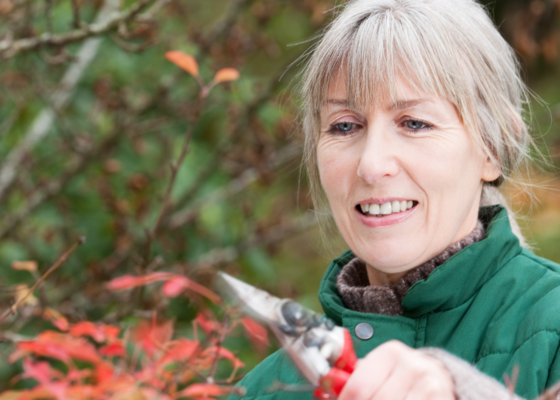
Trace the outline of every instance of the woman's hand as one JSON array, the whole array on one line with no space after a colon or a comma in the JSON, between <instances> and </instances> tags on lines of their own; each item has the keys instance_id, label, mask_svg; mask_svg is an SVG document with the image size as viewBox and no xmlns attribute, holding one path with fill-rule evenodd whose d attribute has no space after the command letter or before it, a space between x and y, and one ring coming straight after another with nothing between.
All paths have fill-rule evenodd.
<instances>
[{"instance_id":1,"label":"woman's hand","mask_svg":"<svg viewBox=\"0 0 560 400\"><path fill-rule=\"evenodd\" d=\"M337 400L455 400L453 381L448 371L438 359L415 350L398 341L390 341L378 347L358 362L357 367L350 377Z\"/></svg>"}]
</instances>

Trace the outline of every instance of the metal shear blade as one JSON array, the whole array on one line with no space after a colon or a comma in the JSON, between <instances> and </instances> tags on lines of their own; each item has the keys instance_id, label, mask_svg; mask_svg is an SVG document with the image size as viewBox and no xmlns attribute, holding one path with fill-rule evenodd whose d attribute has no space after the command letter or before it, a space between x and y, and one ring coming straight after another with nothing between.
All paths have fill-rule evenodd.
<instances>
[{"instance_id":1,"label":"metal shear blade","mask_svg":"<svg viewBox=\"0 0 560 400\"><path fill-rule=\"evenodd\" d=\"M296 303L289 299L280 299L264 291L247 284L222 272L217 273L230 291L242 304L246 311L257 319L267 323L298 368L309 382L317 386L321 378L328 373L331 367L317 346L306 346L305 339L310 330L321 328L295 326L286 320L282 311L284 305ZM298 305L301 310L316 320L315 313Z\"/></svg>"}]
</instances>

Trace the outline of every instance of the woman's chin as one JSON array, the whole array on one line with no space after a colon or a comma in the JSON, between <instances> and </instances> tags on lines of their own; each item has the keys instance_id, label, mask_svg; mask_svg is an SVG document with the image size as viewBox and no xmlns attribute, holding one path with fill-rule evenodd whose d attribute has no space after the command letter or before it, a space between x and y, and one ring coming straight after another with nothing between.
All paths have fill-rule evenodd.
<instances>
[{"instance_id":1,"label":"woman's chin","mask_svg":"<svg viewBox=\"0 0 560 400\"><path fill-rule=\"evenodd\" d=\"M419 244L416 246L412 245L405 240L381 240L364 247L355 249L354 253L370 267L387 274L396 274L404 272L416 267L429 259L425 251L426 247Z\"/></svg>"}]
</instances>

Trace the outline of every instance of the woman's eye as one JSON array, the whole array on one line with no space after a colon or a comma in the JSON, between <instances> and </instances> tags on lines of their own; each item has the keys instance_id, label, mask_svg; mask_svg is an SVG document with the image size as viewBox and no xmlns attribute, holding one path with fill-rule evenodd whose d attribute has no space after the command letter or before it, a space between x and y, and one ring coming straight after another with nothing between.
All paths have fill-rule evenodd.
<instances>
[{"instance_id":1,"label":"woman's eye","mask_svg":"<svg viewBox=\"0 0 560 400\"><path fill-rule=\"evenodd\" d=\"M424 130L431 129L433 126L429 124L422 121L418 120L409 119L409 120L404 121L404 127L408 129L410 131L419 131Z\"/></svg>"},{"instance_id":2,"label":"woman's eye","mask_svg":"<svg viewBox=\"0 0 560 400\"><path fill-rule=\"evenodd\" d=\"M416 130L420 129L426 125L423 122L415 120L408 120L407 122L406 120L406 125L409 129Z\"/></svg>"},{"instance_id":3,"label":"woman's eye","mask_svg":"<svg viewBox=\"0 0 560 400\"><path fill-rule=\"evenodd\" d=\"M342 122L335 124L331 125L331 130L330 128L329 132L345 134L349 133L352 131L356 128L356 124L349 122Z\"/></svg>"}]
</instances>

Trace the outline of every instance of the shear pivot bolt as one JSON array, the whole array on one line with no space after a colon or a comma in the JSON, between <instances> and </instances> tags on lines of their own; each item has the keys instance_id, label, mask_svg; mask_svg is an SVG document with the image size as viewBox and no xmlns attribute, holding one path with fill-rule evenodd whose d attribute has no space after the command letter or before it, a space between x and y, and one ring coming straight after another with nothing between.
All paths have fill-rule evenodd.
<instances>
[{"instance_id":1,"label":"shear pivot bolt","mask_svg":"<svg viewBox=\"0 0 560 400\"><path fill-rule=\"evenodd\" d=\"M370 339L373 335L374 334L374 330L372 326L370 324L366 323L359 323L355 328L355 333L358 338L362 340L366 340Z\"/></svg>"}]
</instances>

